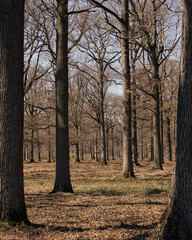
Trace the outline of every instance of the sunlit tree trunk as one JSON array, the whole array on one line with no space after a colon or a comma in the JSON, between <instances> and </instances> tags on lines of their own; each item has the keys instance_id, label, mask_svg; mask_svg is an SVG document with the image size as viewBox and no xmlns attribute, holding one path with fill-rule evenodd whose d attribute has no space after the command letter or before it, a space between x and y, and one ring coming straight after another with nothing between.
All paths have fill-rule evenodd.
<instances>
[{"instance_id":1,"label":"sunlit tree trunk","mask_svg":"<svg viewBox=\"0 0 192 240\"><path fill-rule=\"evenodd\" d=\"M24 0L17 1L15 0L0 0L0 184L0 219L4 221L13 222L23 222L28 223L24 198L23 173L23 47L24 25Z\"/></svg>"},{"instance_id":2,"label":"sunlit tree trunk","mask_svg":"<svg viewBox=\"0 0 192 240\"><path fill-rule=\"evenodd\" d=\"M122 63L122 67L123 89L123 176L126 177L134 177L133 165L132 158L132 145L131 114L132 109L131 108L131 82L130 75L129 54L129 13L128 15L129 7L129 1L127 0L122 0L121 3L122 14L121 33L121 45Z\"/></svg>"}]
</instances>

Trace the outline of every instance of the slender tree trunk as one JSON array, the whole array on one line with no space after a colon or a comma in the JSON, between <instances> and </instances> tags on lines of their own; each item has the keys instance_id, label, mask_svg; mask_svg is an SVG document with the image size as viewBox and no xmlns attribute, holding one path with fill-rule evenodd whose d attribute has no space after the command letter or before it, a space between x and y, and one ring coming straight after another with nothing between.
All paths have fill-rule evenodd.
<instances>
[{"instance_id":1,"label":"slender tree trunk","mask_svg":"<svg viewBox=\"0 0 192 240\"><path fill-rule=\"evenodd\" d=\"M160 116L159 99L159 84L155 82L153 91L154 97L154 102L153 100L154 107L153 124L153 130L154 148L154 169L164 169L162 168L161 153L161 149L160 132Z\"/></svg>"},{"instance_id":2,"label":"slender tree trunk","mask_svg":"<svg viewBox=\"0 0 192 240\"><path fill-rule=\"evenodd\" d=\"M95 158L97 162L99 161L98 154L98 144L97 135L96 133L95 144Z\"/></svg>"},{"instance_id":3,"label":"slender tree trunk","mask_svg":"<svg viewBox=\"0 0 192 240\"><path fill-rule=\"evenodd\" d=\"M121 44L122 64L122 68L123 90L123 176L126 177L134 177L133 165L132 158L132 136L131 115L131 79L130 75L129 54L129 13L128 15L129 7L129 1L127 0L122 0L121 3L122 13L121 34Z\"/></svg>"},{"instance_id":4,"label":"slender tree trunk","mask_svg":"<svg viewBox=\"0 0 192 240\"><path fill-rule=\"evenodd\" d=\"M51 140L50 127L48 129L48 162L51 163Z\"/></svg>"},{"instance_id":5,"label":"slender tree trunk","mask_svg":"<svg viewBox=\"0 0 192 240\"><path fill-rule=\"evenodd\" d=\"M180 75L179 83L179 87L177 115L177 137L176 158L176 162L174 170L174 177L171 204L164 214L161 222L158 228L156 239L167 240L173 239L192 240L192 229L191 225L192 221L192 190L191 192L192 184L192 147L191 149L192 136L191 132L192 128L192 120L191 122L192 114L191 104L192 94L192 29L191 25L192 21L192 0L184 0L183 3L182 31L181 46Z\"/></svg>"},{"instance_id":6,"label":"slender tree trunk","mask_svg":"<svg viewBox=\"0 0 192 240\"><path fill-rule=\"evenodd\" d=\"M57 46L56 73L55 78L56 76L56 175L54 188L52 192L59 192L57 191L66 192L73 192L70 177L69 154L69 140L68 117L68 0L58 0L57 3Z\"/></svg>"},{"instance_id":7,"label":"slender tree trunk","mask_svg":"<svg viewBox=\"0 0 192 240\"><path fill-rule=\"evenodd\" d=\"M100 97L99 95L100 103L100 124L101 140L101 164L106 165L107 165L106 147L106 143L105 128L105 124L104 107L104 79L103 66L99 66L101 67L100 72L100 87L99 91Z\"/></svg>"},{"instance_id":8,"label":"slender tree trunk","mask_svg":"<svg viewBox=\"0 0 192 240\"><path fill-rule=\"evenodd\" d=\"M81 143L81 160L84 160L84 153L83 140Z\"/></svg>"},{"instance_id":9,"label":"slender tree trunk","mask_svg":"<svg viewBox=\"0 0 192 240\"><path fill-rule=\"evenodd\" d=\"M106 156L108 162L109 160L109 130L107 127L106 134Z\"/></svg>"},{"instance_id":10,"label":"slender tree trunk","mask_svg":"<svg viewBox=\"0 0 192 240\"><path fill-rule=\"evenodd\" d=\"M152 116L151 125L151 156L150 160L153 161L154 161L154 145L153 132L153 118Z\"/></svg>"},{"instance_id":11,"label":"slender tree trunk","mask_svg":"<svg viewBox=\"0 0 192 240\"><path fill-rule=\"evenodd\" d=\"M33 144L34 138L34 132L32 128L31 133L31 140L30 144L31 142L30 156L30 163L34 162L34 142Z\"/></svg>"},{"instance_id":12,"label":"slender tree trunk","mask_svg":"<svg viewBox=\"0 0 192 240\"><path fill-rule=\"evenodd\" d=\"M163 127L164 129L163 116L163 102L162 93L161 94L160 100L161 104L160 117L160 126L161 136L160 134L161 138L161 162L164 163L164 131ZM162 91L162 87L160 83L161 88L160 90Z\"/></svg>"},{"instance_id":13,"label":"slender tree trunk","mask_svg":"<svg viewBox=\"0 0 192 240\"><path fill-rule=\"evenodd\" d=\"M76 150L76 158L75 162L80 162L79 153L79 144L77 143L75 144Z\"/></svg>"},{"instance_id":14,"label":"slender tree trunk","mask_svg":"<svg viewBox=\"0 0 192 240\"><path fill-rule=\"evenodd\" d=\"M41 161L41 149L39 137L39 132L37 129L37 143L38 157L38 161Z\"/></svg>"},{"instance_id":15,"label":"slender tree trunk","mask_svg":"<svg viewBox=\"0 0 192 240\"><path fill-rule=\"evenodd\" d=\"M114 147L114 129L112 126L111 131L111 141L112 155L112 160L115 160Z\"/></svg>"},{"instance_id":16,"label":"slender tree trunk","mask_svg":"<svg viewBox=\"0 0 192 240\"><path fill-rule=\"evenodd\" d=\"M26 212L24 197L23 174L23 46L24 24L24 1L8 0L5 1L1 0L0 3L0 97L0 157L0 180L1 184L0 193L0 219L4 221L13 222L22 222L29 223Z\"/></svg>"},{"instance_id":17,"label":"slender tree trunk","mask_svg":"<svg viewBox=\"0 0 192 240\"><path fill-rule=\"evenodd\" d=\"M172 161L172 143L171 138L170 123L170 119L168 116L166 121L167 127L167 139L169 151L169 161Z\"/></svg>"},{"instance_id":18,"label":"slender tree trunk","mask_svg":"<svg viewBox=\"0 0 192 240\"><path fill-rule=\"evenodd\" d=\"M132 109L133 117L133 146L134 162L136 166L139 166L138 160L138 156L137 139L137 108L136 110L137 105L136 98L137 100L136 93L136 86L135 69L135 64L132 64L132 78L133 94L133 111Z\"/></svg>"},{"instance_id":19,"label":"slender tree trunk","mask_svg":"<svg viewBox=\"0 0 192 240\"><path fill-rule=\"evenodd\" d=\"M144 157L143 152L144 152L143 145L144 145L143 142L143 124L141 124L141 130L140 143L140 158L142 161Z\"/></svg>"}]
</instances>

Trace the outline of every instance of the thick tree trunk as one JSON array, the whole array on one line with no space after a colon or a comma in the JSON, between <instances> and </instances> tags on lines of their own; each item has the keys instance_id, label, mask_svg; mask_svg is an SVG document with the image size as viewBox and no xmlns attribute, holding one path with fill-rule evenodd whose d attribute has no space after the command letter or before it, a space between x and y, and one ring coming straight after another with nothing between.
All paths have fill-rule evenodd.
<instances>
[{"instance_id":1,"label":"thick tree trunk","mask_svg":"<svg viewBox=\"0 0 192 240\"><path fill-rule=\"evenodd\" d=\"M4 1L0 0L0 181L1 185L0 192L0 219L4 221L13 222L22 222L29 223L27 217L24 198L23 173L23 58L24 8L24 1L8 0Z\"/></svg>"},{"instance_id":2,"label":"thick tree trunk","mask_svg":"<svg viewBox=\"0 0 192 240\"><path fill-rule=\"evenodd\" d=\"M183 0L183 8L182 29L181 52L180 69L179 92L178 96L177 135L176 162L174 176L172 199L170 206L163 216L161 223L159 226L156 238L166 240L174 239L191 240L192 238L192 228L191 226L192 220L192 149L191 145L192 139L192 120L191 122L192 114L192 75L192 29L191 25L192 21L192 0Z\"/></svg>"},{"instance_id":3,"label":"thick tree trunk","mask_svg":"<svg viewBox=\"0 0 192 240\"><path fill-rule=\"evenodd\" d=\"M56 76L56 175L54 188L52 192L59 192L57 191L66 192L73 192L70 177L69 154L69 147L68 112L68 0L58 0L57 3L57 46L56 73L55 78Z\"/></svg>"},{"instance_id":4,"label":"thick tree trunk","mask_svg":"<svg viewBox=\"0 0 192 240\"><path fill-rule=\"evenodd\" d=\"M127 0L122 0L121 3L122 13L121 34L121 44L122 64L122 68L123 90L123 176L126 177L134 177L133 165L132 158L132 141L131 110L132 112L131 105L131 80L130 75L129 54L129 17L128 13L129 9L129 1Z\"/></svg>"}]
</instances>

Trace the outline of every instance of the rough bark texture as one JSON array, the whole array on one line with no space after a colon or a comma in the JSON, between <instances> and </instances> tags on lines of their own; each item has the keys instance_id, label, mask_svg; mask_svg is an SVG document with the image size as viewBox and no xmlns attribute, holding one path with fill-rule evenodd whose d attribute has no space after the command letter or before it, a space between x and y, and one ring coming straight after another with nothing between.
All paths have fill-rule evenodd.
<instances>
[{"instance_id":1,"label":"rough bark texture","mask_svg":"<svg viewBox=\"0 0 192 240\"><path fill-rule=\"evenodd\" d=\"M56 131L56 175L55 184L54 188L52 192L59 192L57 191L66 192L73 192L70 178L69 155L69 140L68 117L68 0L61 0L57 2L57 48L56 71Z\"/></svg>"},{"instance_id":2,"label":"rough bark texture","mask_svg":"<svg viewBox=\"0 0 192 240\"><path fill-rule=\"evenodd\" d=\"M122 0L121 3L122 13L121 34L121 45L122 63L122 67L123 89L123 176L126 177L134 177L133 165L132 158L132 140L131 119L131 82L130 75L129 54L129 20L128 11L129 1L127 0Z\"/></svg>"},{"instance_id":3,"label":"rough bark texture","mask_svg":"<svg viewBox=\"0 0 192 240\"><path fill-rule=\"evenodd\" d=\"M171 240L169 239L180 240L192 240L192 226L191 228L192 219L192 149L191 145L192 141L192 120L191 122L192 114L192 24L192 0L184 0L183 3L182 33L181 48L180 75L179 90L178 100L177 133L176 163L174 173L174 181L172 199L171 203L168 209L165 213L159 226L156 239Z\"/></svg>"},{"instance_id":4,"label":"rough bark texture","mask_svg":"<svg viewBox=\"0 0 192 240\"><path fill-rule=\"evenodd\" d=\"M28 223L24 199L23 172L23 38L24 32L23 28L24 24L24 0L17 1L15 0L1 0L0 3L0 216L1 220L13 222L24 222Z\"/></svg>"}]
</instances>

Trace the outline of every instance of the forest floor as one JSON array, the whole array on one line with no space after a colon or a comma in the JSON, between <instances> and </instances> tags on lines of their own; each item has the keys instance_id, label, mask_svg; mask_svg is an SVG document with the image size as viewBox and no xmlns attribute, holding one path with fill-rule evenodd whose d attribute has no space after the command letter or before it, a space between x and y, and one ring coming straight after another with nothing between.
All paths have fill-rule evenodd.
<instances>
[{"instance_id":1,"label":"forest floor","mask_svg":"<svg viewBox=\"0 0 192 240\"><path fill-rule=\"evenodd\" d=\"M172 164L166 161L164 165L164 170L152 170L153 164L146 160L140 161L141 166L134 166L136 178L132 179L124 179L122 176L122 160L110 160L108 166L102 166L98 162L85 160L80 163L75 163L73 159L71 161L71 177L74 193L64 193L48 194L53 189L55 170L55 163L47 163L46 161L24 164L25 184L25 194L28 218L35 225L29 226L22 225L18 226L9 226L4 223L0 223L0 239L22 239L49 240L53 239L76 240L82 239L99 240L109 239L119 240L123 239L130 240L150 239L165 208L169 199L169 191L171 183L172 171Z\"/></svg>"}]
</instances>

